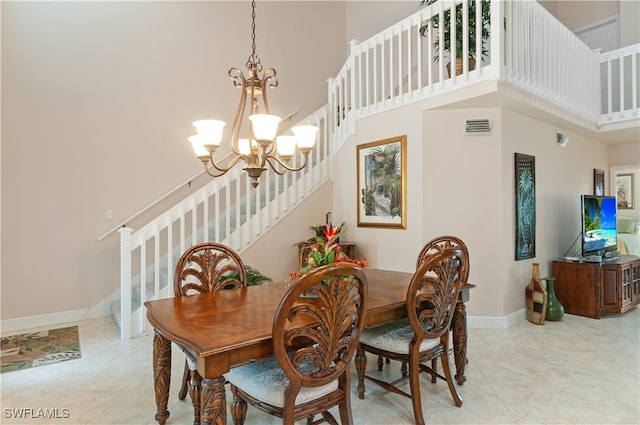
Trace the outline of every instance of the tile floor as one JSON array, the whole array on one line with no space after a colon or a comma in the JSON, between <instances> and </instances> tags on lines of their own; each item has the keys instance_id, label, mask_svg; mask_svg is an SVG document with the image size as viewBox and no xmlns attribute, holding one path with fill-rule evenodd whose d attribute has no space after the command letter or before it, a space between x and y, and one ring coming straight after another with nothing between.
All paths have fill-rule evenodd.
<instances>
[{"instance_id":1,"label":"tile floor","mask_svg":"<svg viewBox=\"0 0 640 425\"><path fill-rule=\"evenodd\" d=\"M567 314L561 322L546 322L544 327L523 322L506 330L469 329L468 381L460 389L464 402L461 408L455 408L444 382L431 384L426 376L422 378L424 414L428 424L640 424L640 307L629 312L596 320ZM0 424L156 424L151 359L152 355L151 336L125 341L118 339L118 330L110 317L79 322L82 359L0 375ZM410 400L369 385L365 401L357 398L354 367L352 404L355 424L413 424ZM184 358L179 350L174 349L172 387L169 403L170 417L167 424L191 424L193 419L190 399L178 401L177 394ZM28 419L15 417L15 413L26 410L48 409L62 416L68 411L68 418ZM262 414L249 407L246 424L278 424L280 420ZM399 365L392 364L385 372L399 373ZM376 369L375 359L371 359L367 367Z\"/></svg>"}]
</instances>

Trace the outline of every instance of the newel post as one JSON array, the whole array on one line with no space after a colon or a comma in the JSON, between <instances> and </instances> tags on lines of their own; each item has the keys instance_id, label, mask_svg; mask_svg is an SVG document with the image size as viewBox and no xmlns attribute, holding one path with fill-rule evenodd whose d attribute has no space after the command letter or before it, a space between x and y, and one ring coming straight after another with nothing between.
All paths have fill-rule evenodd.
<instances>
[{"instance_id":1,"label":"newel post","mask_svg":"<svg viewBox=\"0 0 640 425\"><path fill-rule=\"evenodd\" d=\"M120 331L121 339L131 339L131 317L132 313L131 306L131 244L133 228L123 227L119 229L120 237L120 305L121 318Z\"/></svg>"}]
</instances>

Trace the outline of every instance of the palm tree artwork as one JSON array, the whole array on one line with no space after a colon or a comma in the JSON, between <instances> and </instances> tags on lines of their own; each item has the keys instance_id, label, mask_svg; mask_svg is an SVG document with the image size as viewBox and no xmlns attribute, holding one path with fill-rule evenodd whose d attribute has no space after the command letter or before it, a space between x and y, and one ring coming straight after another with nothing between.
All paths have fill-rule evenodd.
<instances>
[{"instance_id":1,"label":"palm tree artwork","mask_svg":"<svg viewBox=\"0 0 640 425\"><path fill-rule=\"evenodd\" d=\"M535 257L535 231L536 219L535 196L535 159L533 156L515 153L516 186L516 260L531 258Z\"/></svg>"},{"instance_id":2,"label":"palm tree artwork","mask_svg":"<svg viewBox=\"0 0 640 425\"><path fill-rule=\"evenodd\" d=\"M361 202L364 206L365 214L369 216L379 216L396 217L402 215L402 185L401 162L401 147L400 142L394 142L373 148L365 157L365 185L361 190Z\"/></svg>"}]
</instances>

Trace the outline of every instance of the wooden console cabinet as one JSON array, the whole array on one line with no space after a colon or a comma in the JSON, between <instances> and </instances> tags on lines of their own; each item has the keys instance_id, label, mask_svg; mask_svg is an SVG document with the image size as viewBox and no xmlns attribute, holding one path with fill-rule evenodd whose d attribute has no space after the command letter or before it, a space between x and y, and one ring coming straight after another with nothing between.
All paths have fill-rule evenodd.
<instances>
[{"instance_id":1,"label":"wooden console cabinet","mask_svg":"<svg viewBox=\"0 0 640 425\"><path fill-rule=\"evenodd\" d=\"M640 256L621 256L618 260L599 263L574 262L559 260L553 262L553 275L556 279L555 284L555 294L562 304L566 313L595 318L599 318L605 314L622 313L640 304Z\"/></svg>"}]
</instances>

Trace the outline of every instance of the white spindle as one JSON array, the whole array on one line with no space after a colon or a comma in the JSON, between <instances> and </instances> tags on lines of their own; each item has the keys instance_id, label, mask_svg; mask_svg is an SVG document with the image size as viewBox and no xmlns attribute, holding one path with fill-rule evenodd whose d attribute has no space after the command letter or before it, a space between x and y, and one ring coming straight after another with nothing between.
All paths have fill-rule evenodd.
<instances>
[{"instance_id":1,"label":"white spindle","mask_svg":"<svg viewBox=\"0 0 640 425\"><path fill-rule=\"evenodd\" d=\"M160 245L161 242L160 237L161 232L159 227L156 223L153 227L154 227L153 239L154 245L153 265L154 269L154 293L156 297L159 297L161 284L160 286L160 268L161 264Z\"/></svg>"},{"instance_id":2,"label":"white spindle","mask_svg":"<svg viewBox=\"0 0 640 425\"><path fill-rule=\"evenodd\" d=\"M475 27L476 38L476 42L475 46L471 46L469 47L475 50L475 57L477 62L476 67L479 71L481 68L481 64L483 59L482 48L482 41L483 26L484 24L482 18L482 4L481 0L476 0Z\"/></svg>"},{"instance_id":3,"label":"white spindle","mask_svg":"<svg viewBox=\"0 0 640 425\"><path fill-rule=\"evenodd\" d=\"M612 62L610 58L607 62L607 109L606 113L611 117L612 113L612 98L613 90L612 79L613 81L612 74Z\"/></svg>"},{"instance_id":4,"label":"white spindle","mask_svg":"<svg viewBox=\"0 0 640 425\"><path fill-rule=\"evenodd\" d=\"M624 51L620 48L619 59L619 84L620 88L619 103L619 113L621 117L624 116L624 112L625 110L624 106L625 102L624 101L625 91L624 86L625 88L624 67L625 69L624 62L625 62L624 57Z\"/></svg>"},{"instance_id":5,"label":"white spindle","mask_svg":"<svg viewBox=\"0 0 640 425\"><path fill-rule=\"evenodd\" d=\"M632 102L631 101L632 114L637 117L638 113L638 90L637 83L638 79L636 78L637 74L637 62L638 54L632 52L631 59L632 64L631 69L631 88L632 88L631 92Z\"/></svg>"},{"instance_id":6,"label":"white spindle","mask_svg":"<svg viewBox=\"0 0 640 425\"><path fill-rule=\"evenodd\" d=\"M140 247L140 288L141 298L140 303L144 303L144 294L146 294L148 281L147 276L147 254L146 247L147 243L144 239L144 235L140 235L141 242ZM158 297L158 289L156 289L155 296ZM154 257L154 261L156 260Z\"/></svg>"},{"instance_id":7,"label":"white spindle","mask_svg":"<svg viewBox=\"0 0 640 425\"><path fill-rule=\"evenodd\" d=\"M209 230L210 228L209 203L210 201L209 194L206 188L202 190L203 196L203 242L209 242L210 240Z\"/></svg>"},{"instance_id":8,"label":"white spindle","mask_svg":"<svg viewBox=\"0 0 640 425\"><path fill-rule=\"evenodd\" d=\"M236 239L235 244L231 244L234 250L238 250L243 247L242 242L242 231L241 208L241 204L239 201L241 198L241 179L237 172L237 167L234 171L233 175L235 182L234 186L235 190L234 200L236 213L235 218L235 230Z\"/></svg>"},{"instance_id":9,"label":"white spindle","mask_svg":"<svg viewBox=\"0 0 640 425\"><path fill-rule=\"evenodd\" d=\"M198 235L197 237L198 229L198 215L197 213L198 207L196 203L196 199L192 198L191 201L191 210L192 214L191 218L191 232L192 236L190 245L195 245L198 241Z\"/></svg>"},{"instance_id":10,"label":"white spindle","mask_svg":"<svg viewBox=\"0 0 640 425\"><path fill-rule=\"evenodd\" d=\"M178 207L179 236L180 248L180 252L186 252L185 227L185 213L183 207ZM169 227L172 227L171 220L169 220Z\"/></svg>"}]
</instances>

